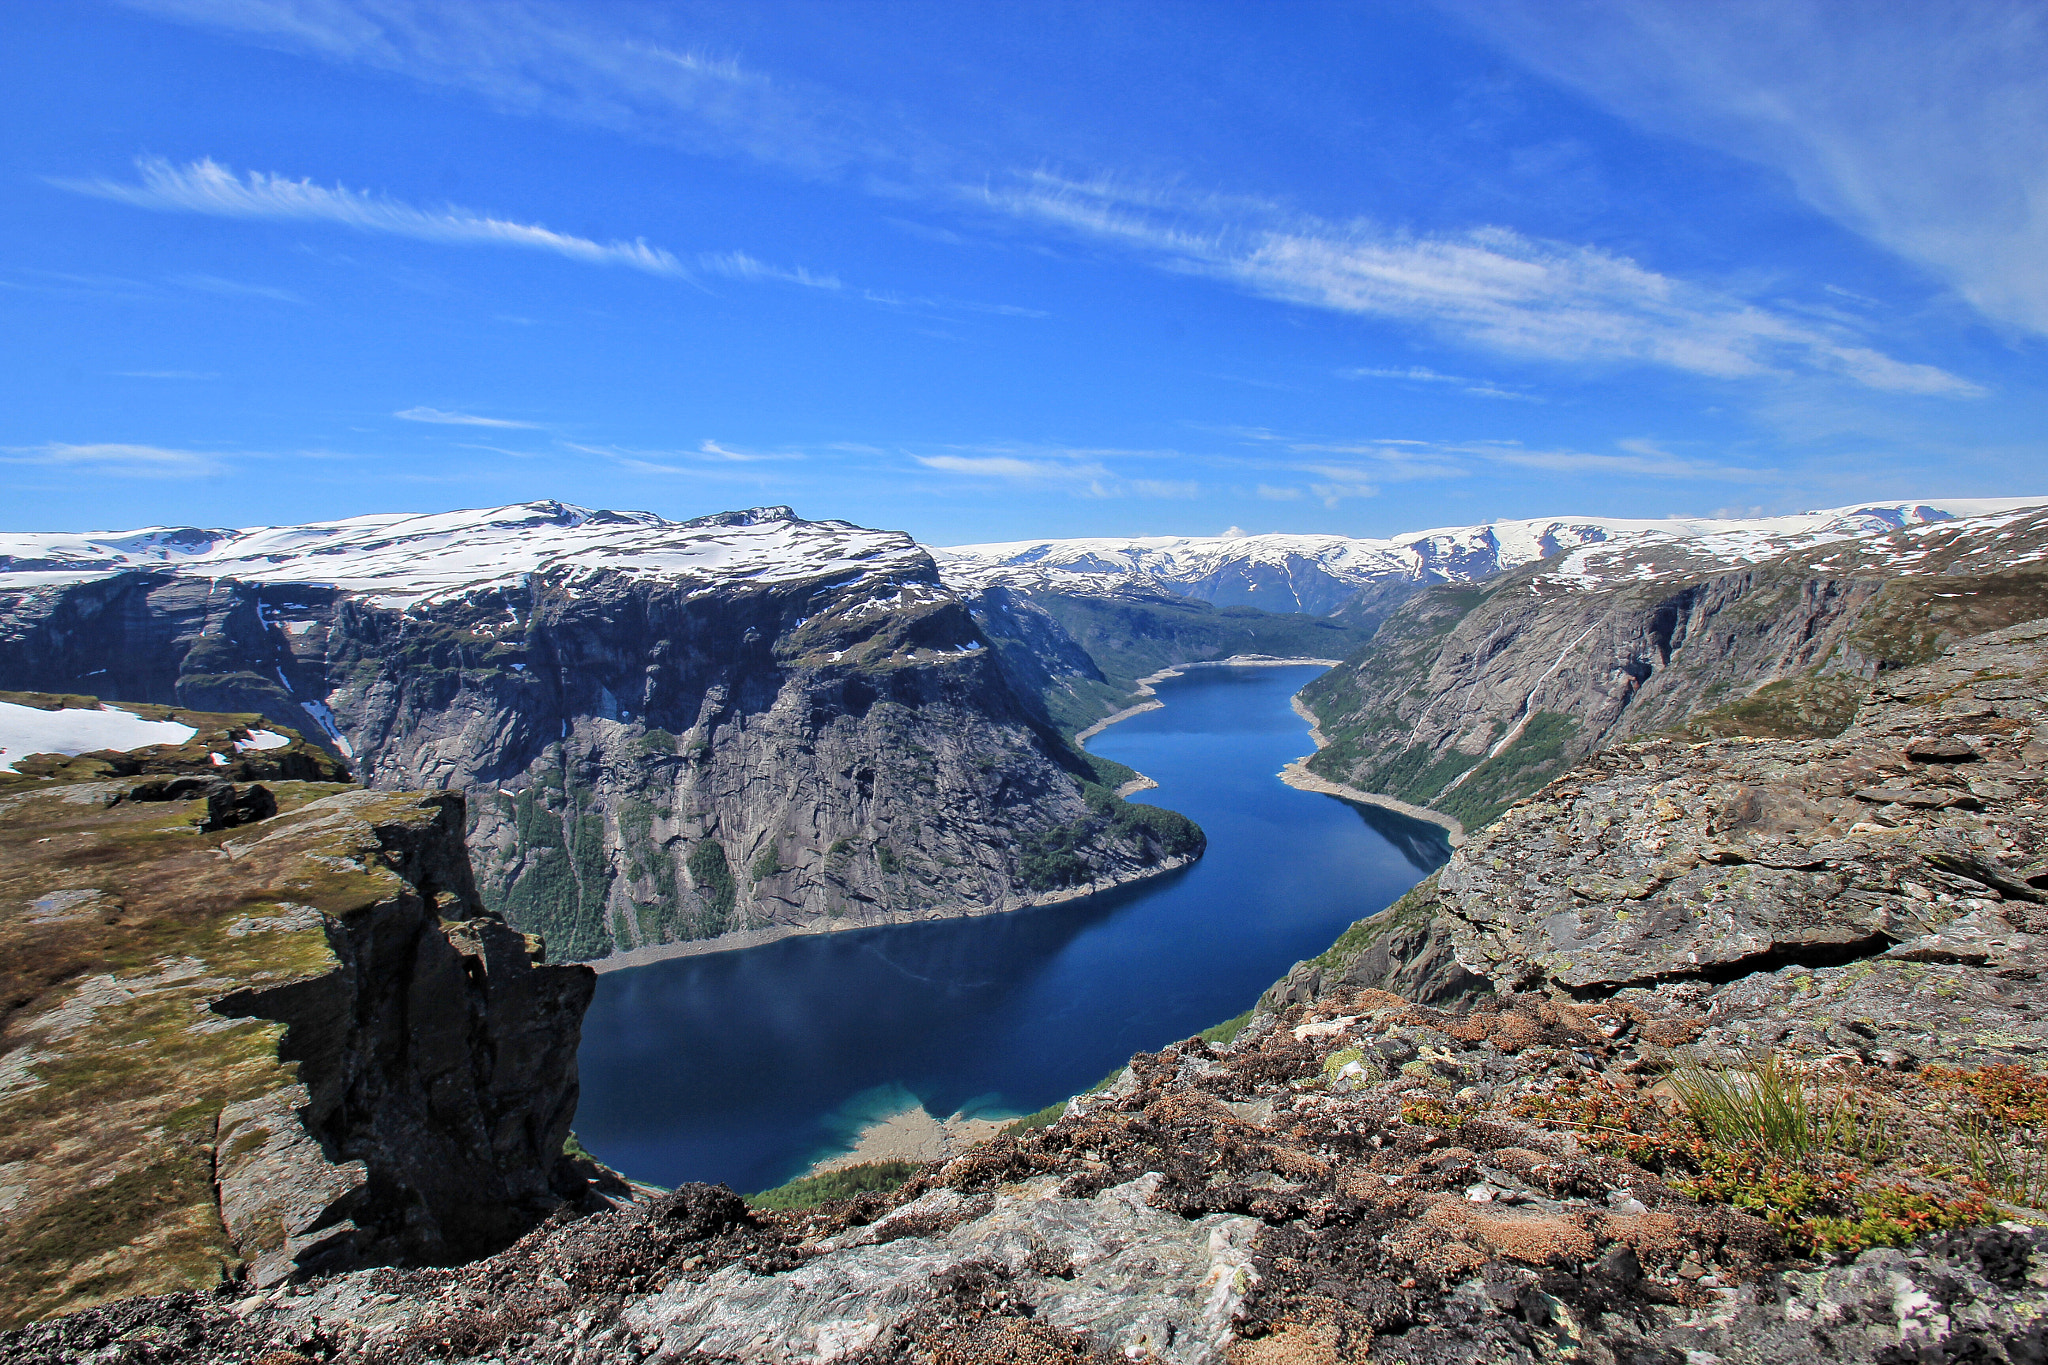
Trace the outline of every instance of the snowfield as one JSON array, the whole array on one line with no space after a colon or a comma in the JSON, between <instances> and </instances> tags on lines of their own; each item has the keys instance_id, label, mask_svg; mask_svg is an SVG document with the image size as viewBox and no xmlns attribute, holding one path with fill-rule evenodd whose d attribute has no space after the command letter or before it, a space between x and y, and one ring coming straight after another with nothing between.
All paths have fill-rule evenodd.
<instances>
[{"instance_id":1,"label":"snowfield","mask_svg":"<svg viewBox=\"0 0 2048 1365\"><path fill-rule=\"evenodd\" d=\"M325 585L395 610L517 585L531 575L548 575L571 586L598 574L617 573L706 586L924 572L928 552L951 589L964 594L999 587L1099 596L1132 590L1173 592L1222 604L1244 603L1276 611L1330 612L1370 585L1474 581L1540 561L1555 561L1555 581L1580 588L1754 562L1796 549L1975 522L2048 506L2048 498L1899 500L1759 519L1534 518L1419 531L1382 539L1313 535L1051 539L925 549L904 534L799 518L782 506L676 522L648 512L592 510L552 501L431 515L383 514L301 525L221 530L158 527L117 533L0 533L0 589L29 590L141 570L259 583ZM294 635L312 628L312 621L279 620Z\"/></svg>"},{"instance_id":2,"label":"snowfield","mask_svg":"<svg viewBox=\"0 0 2048 1365\"><path fill-rule=\"evenodd\" d=\"M224 530L170 529L74 535L0 534L0 589L84 581L140 568L255 583L324 585L363 596L376 605L401 609L488 589L514 586L527 576L562 573L570 580L606 572L717 584L738 581L767 583L922 567L924 551L903 533L870 530L835 521L807 522L780 506L677 523L647 512L594 511L554 501L431 515L381 514L305 525Z\"/></svg>"},{"instance_id":3,"label":"snowfield","mask_svg":"<svg viewBox=\"0 0 2048 1365\"><path fill-rule=\"evenodd\" d=\"M933 551L948 582L965 591L997 586L1098 596L1132 588L1167 590L1222 603L1244 602L1277 610L1328 612L1356 591L1376 583L1470 582L1545 559L1560 559L1559 581L1579 587L1751 562L1834 541L1867 540L1905 529L2011 514L2048 505L2048 497L2029 498L1900 500L1757 519L1654 519L1578 518L1527 519L1413 532L1384 539L1282 534L1223 537L1082 538L953 546Z\"/></svg>"},{"instance_id":4,"label":"snowfield","mask_svg":"<svg viewBox=\"0 0 2048 1365\"><path fill-rule=\"evenodd\" d=\"M0 701L0 770L13 771L15 762L34 753L51 753L71 756L106 749L124 751L153 745L185 743L197 733L196 728L175 722L147 720L127 711L107 707L51 711ZM290 742L278 735L279 743Z\"/></svg>"}]
</instances>

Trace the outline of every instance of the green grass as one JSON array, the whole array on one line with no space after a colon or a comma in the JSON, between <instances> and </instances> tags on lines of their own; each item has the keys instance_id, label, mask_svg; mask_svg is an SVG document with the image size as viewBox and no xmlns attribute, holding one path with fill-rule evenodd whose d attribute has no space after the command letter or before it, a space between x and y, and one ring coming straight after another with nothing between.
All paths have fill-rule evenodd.
<instances>
[{"instance_id":1,"label":"green grass","mask_svg":"<svg viewBox=\"0 0 2048 1365\"><path fill-rule=\"evenodd\" d=\"M1457 819L1470 831L1489 825L1512 801L1538 790L1568 767L1575 757L1571 746L1579 728L1578 719L1568 714L1544 711L1533 714L1516 740L1475 768L1457 788L1434 805Z\"/></svg>"},{"instance_id":2,"label":"green grass","mask_svg":"<svg viewBox=\"0 0 2048 1365\"><path fill-rule=\"evenodd\" d=\"M1848 1111L1844 1105L1827 1103L1815 1087L1782 1066L1774 1056L1739 1069L1682 1068L1671 1075L1671 1084L1688 1118L1711 1141L1726 1146L1751 1146L1786 1157L1799 1158L1826 1149L1841 1139Z\"/></svg>"},{"instance_id":3,"label":"green grass","mask_svg":"<svg viewBox=\"0 0 2048 1365\"><path fill-rule=\"evenodd\" d=\"M828 1201L866 1192L886 1192L896 1189L922 1168L919 1163L904 1161L882 1161L861 1164L791 1181L772 1189L742 1196L750 1207L779 1210L796 1210L814 1207Z\"/></svg>"},{"instance_id":4,"label":"green grass","mask_svg":"<svg viewBox=\"0 0 2048 1365\"><path fill-rule=\"evenodd\" d=\"M1213 1046L1225 1046L1232 1042L1238 1034L1249 1021L1253 1011L1248 1009L1238 1015L1203 1030L1195 1036Z\"/></svg>"}]
</instances>

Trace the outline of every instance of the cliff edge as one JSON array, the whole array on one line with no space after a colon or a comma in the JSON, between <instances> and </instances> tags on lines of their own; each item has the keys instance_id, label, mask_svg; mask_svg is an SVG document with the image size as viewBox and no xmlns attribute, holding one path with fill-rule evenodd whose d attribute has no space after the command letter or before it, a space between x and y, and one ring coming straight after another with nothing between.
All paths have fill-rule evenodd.
<instances>
[{"instance_id":1,"label":"cliff edge","mask_svg":"<svg viewBox=\"0 0 2048 1365\"><path fill-rule=\"evenodd\" d=\"M541 946L481 910L464 846L460 796L369 791L330 781L241 781L253 718L163 709L158 722L194 732L187 744L18 762L0 799L0 1200L0 1318L16 1323L123 1296L240 1283L257 1286L378 1261L444 1262L496 1251L565 1203L591 1207L583 1172L560 1156L576 1100L575 1048L594 977L587 967L541 965ZM88 698L43 698L39 710L104 715ZM294 735L270 751L307 751Z\"/></svg>"}]
</instances>

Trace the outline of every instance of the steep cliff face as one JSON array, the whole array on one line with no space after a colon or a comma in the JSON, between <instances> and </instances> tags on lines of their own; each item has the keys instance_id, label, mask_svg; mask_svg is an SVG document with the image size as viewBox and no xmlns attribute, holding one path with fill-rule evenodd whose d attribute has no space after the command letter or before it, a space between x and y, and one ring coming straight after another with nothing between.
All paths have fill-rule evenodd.
<instances>
[{"instance_id":1,"label":"steep cliff face","mask_svg":"<svg viewBox=\"0 0 2048 1365\"><path fill-rule=\"evenodd\" d=\"M1200 832L1171 813L1126 805L1093 787L1094 773L1015 687L970 613L908 538L764 508L673 524L644 513L590 513L554 503L484 512L224 534L159 570L115 562L10 575L0 597L0 681L67 689L93 680L105 694L305 716L373 787L466 789L483 901L578 959L732 932L1006 909L1159 871L1200 854Z\"/></svg>"},{"instance_id":2,"label":"steep cliff face","mask_svg":"<svg viewBox=\"0 0 2048 1365\"><path fill-rule=\"evenodd\" d=\"M494 1251L564 1204L590 1207L584 1177L561 1153L577 1094L575 1051L594 976L586 966L541 966L536 945L481 909L468 865L459 795L390 793L287 779L252 785L201 757L197 777L175 749L120 754L137 770L114 781L97 772L23 773L0 797L0 1090L0 1200L0 1315L14 1322L126 1294L209 1288L229 1278L266 1286L295 1275L383 1261L440 1262ZM232 733L245 718L177 712L198 734Z\"/></svg>"},{"instance_id":3,"label":"steep cliff face","mask_svg":"<svg viewBox=\"0 0 2048 1365\"><path fill-rule=\"evenodd\" d=\"M1927 1360L2038 1361L2048 1320L2048 1192L2037 1159L2048 1121L2041 983L2048 966L2048 621L1965 641L1924 666L1891 672L1848 730L1832 740L1625 744L1576 769L1462 848L1442 875L1276 986L1235 1036L1140 1053L1106 1090L1076 1098L1050 1127L1002 1136L883 1192L794 1213L749 1208L727 1189L686 1185L649 1206L554 1222L490 1259L458 1269L343 1274L285 1292L136 1299L0 1336L0 1361L45 1363L175 1341L164 1358L258 1363L280 1351L363 1362L673 1360L860 1362L1168 1361L1183 1365L1727 1360L1769 1365Z\"/></svg>"},{"instance_id":4,"label":"steep cliff face","mask_svg":"<svg viewBox=\"0 0 2048 1365\"><path fill-rule=\"evenodd\" d=\"M1782 554L1746 568L1700 573L1694 546L1666 547L1653 556L1606 547L1576 552L1484 584L1427 588L1396 608L1364 650L1302 692L1328 744L1308 765L1320 777L1447 812L1476 828L1583 757L1612 743L1688 724L1698 735L1832 733L1848 722L1868 680L1889 668L1920 662L1945 642L2037 615L2048 605L2048 571L2027 563L2048 541L2048 514L2033 512L1970 520Z\"/></svg>"}]
</instances>

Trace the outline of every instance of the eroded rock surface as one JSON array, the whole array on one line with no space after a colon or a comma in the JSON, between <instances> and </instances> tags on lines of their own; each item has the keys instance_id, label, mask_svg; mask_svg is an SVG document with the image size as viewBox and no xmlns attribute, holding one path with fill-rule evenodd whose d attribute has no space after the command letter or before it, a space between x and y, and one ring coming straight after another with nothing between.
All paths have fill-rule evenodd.
<instances>
[{"instance_id":1,"label":"eroded rock surface","mask_svg":"<svg viewBox=\"0 0 2048 1365\"><path fill-rule=\"evenodd\" d=\"M1687 1195L1678 1182L1585 1143L1585 1131L1540 1116L1563 1078L1632 1091L1700 1025L1619 1000L1579 1006L1536 996L1493 997L1463 1016L1413 1005L1381 992L1349 991L1258 1018L1228 1047L1191 1042L1137 1058L1118 1086L1076 1102L1052 1129L997 1141L927 1172L893 1195L864 1195L805 1213L751 1212L727 1191L687 1185L648 1208L545 1224L506 1252L458 1270L361 1272L271 1291L133 1301L0 1337L0 1360L256 1361L286 1349L305 1359L367 1361L1234 1361L1719 1361L2035 1360L2048 1314L2048 1234L2016 1225L1953 1233L1830 1268L1793 1258L1784 1226Z\"/></svg>"},{"instance_id":2,"label":"eroded rock surface","mask_svg":"<svg viewBox=\"0 0 2048 1365\"><path fill-rule=\"evenodd\" d=\"M253 1285L380 1260L447 1261L500 1248L566 1201L588 1204L585 1179L560 1157L576 1097L575 1048L594 977L588 968L541 966L539 946L481 911L462 842L462 800L284 780L267 787L144 775L115 782L41 779L0 798L0 983L7 1011L0 1037L0 1316L14 1322L123 1295L239 1280ZM216 821L222 787L252 820Z\"/></svg>"}]
</instances>

